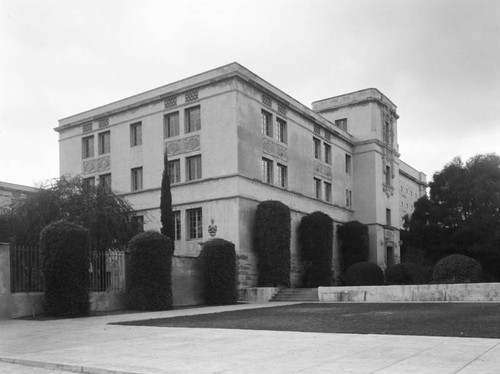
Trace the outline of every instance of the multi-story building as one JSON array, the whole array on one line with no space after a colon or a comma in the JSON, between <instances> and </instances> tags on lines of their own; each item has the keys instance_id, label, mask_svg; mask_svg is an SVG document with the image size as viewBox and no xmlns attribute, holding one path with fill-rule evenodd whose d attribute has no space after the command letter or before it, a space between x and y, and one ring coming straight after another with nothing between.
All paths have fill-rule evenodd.
<instances>
[{"instance_id":1,"label":"multi-story building","mask_svg":"<svg viewBox=\"0 0 500 374\"><path fill-rule=\"evenodd\" d=\"M9 207L24 199L31 194L35 193L38 189L33 187L22 185L5 182L0 182L0 209Z\"/></svg>"},{"instance_id":2,"label":"multi-story building","mask_svg":"<svg viewBox=\"0 0 500 374\"><path fill-rule=\"evenodd\" d=\"M260 201L277 199L290 207L292 213L291 276L292 284L299 284L301 275L300 247L297 234L301 218L310 212L321 211L331 216L336 225L357 219L369 227L371 261L384 265L399 261L400 194L400 163L397 142L397 107L377 89L368 89L315 102L310 109L240 65L234 63L60 120L57 129L60 139L60 174L81 175L88 184L107 184L116 192L126 197L134 207L137 221L144 222L145 229L158 229L160 225L160 191L164 152L168 153L175 219L176 255L198 256L201 242L209 240L208 226L219 237L232 241L238 252L240 287L251 287L257 284L256 256L252 243L254 214ZM333 269L338 277L338 241L335 239Z\"/></svg>"}]
</instances>

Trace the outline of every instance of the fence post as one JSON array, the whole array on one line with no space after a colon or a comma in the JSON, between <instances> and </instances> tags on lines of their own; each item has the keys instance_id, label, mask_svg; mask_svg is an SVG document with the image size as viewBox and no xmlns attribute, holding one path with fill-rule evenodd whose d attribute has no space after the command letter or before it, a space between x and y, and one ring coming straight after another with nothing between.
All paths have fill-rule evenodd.
<instances>
[{"instance_id":1,"label":"fence post","mask_svg":"<svg viewBox=\"0 0 500 374\"><path fill-rule=\"evenodd\" d=\"M10 243L0 243L0 295L9 295L10 293L11 282L10 257Z\"/></svg>"}]
</instances>

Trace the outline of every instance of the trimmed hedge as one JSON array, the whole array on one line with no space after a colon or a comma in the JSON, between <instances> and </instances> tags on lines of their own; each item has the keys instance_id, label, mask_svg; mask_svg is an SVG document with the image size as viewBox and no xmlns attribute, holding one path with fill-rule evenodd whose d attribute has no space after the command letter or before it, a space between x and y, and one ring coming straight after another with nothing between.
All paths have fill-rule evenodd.
<instances>
[{"instance_id":1,"label":"trimmed hedge","mask_svg":"<svg viewBox=\"0 0 500 374\"><path fill-rule=\"evenodd\" d=\"M172 265L171 260L173 252L170 239L155 231L147 231L134 236L131 240L128 247L130 254L128 263L127 284L128 308L135 310L164 310L171 309L173 302L171 284L171 273Z\"/></svg>"},{"instance_id":2,"label":"trimmed hedge","mask_svg":"<svg viewBox=\"0 0 500 374\"><path fill-rule=\"evenodd\" d=\"M353 265L347 269L344 275L344 281L346 286L363 286L384 285L384 274L381 268L376 264L368 262L360 262Z\"/></svg>"},{"instance_id":3,"label":"trimmed hedge","mask_svg":"<svg viewBox=\"0 0 500 374\"><path fill-rule=\"evenodd\" d=\"M340 248L340 263L341 273L344 273L351 266L359 262L364 262L368 261L369 255L369 248L368 227L358 221L351 221L337 227L337 233L341 243Z\"/></svg>"},{"instance_id":4,"label":"trimmed hedge","mask_svg":"<svg viewBox=\"0 0 500 374\"><path fill-rule=\"evenodd\" d=\"M400 263L387 267L385 271L385 278L386 284L391 285L404 285L415 284L412 267L409 265L404 263Z\"/></svg>"},{"instance_id":5,"label":"trimmed hedge","mask_svg":"<svg viewBox=\"0 0 500 374\"><path fill-rule=\"evenodd\" d=\"M237 283L236 255L234 243L221 239L213 239L204 243L201 254L204 276L205 303L212 305L224 305L235 304L237 300L236 281Z\"/></svg>"},{"instance_id":6,"label":"trimmed hedge","mask_svg":"<svg viewBox=\"0 0 500 374\"><path fill-rule=\"evenodd\" d=\"M482 274L482 269L480 263L471 257L459 254L452 254L438 261L434 268L433 275L433 283L472 283L481 282Z\"/></svg>"},{"instance_id":7,"label":"trimmed hedge","mask_svg":"<svg viewBox=\"0 0 500 374\"><path fill-rule=\"evenodd\" d=\"M258 258L258 270L259 272L258 285L266 287L290 287L290 269L291 265L290 252L291 224L291 220L290 209L284 204L278 201L269 200L260 203L257 207L255 218L254 237L255 248Z\"/></svg>"},{"instance_id":8,"label":"trimmed hedge","mask_svg":"<svg viewBox=\"0 0 500 374\"><path fill-rule=\"evenodd\" d=\"M42 230L40 238L40 247L44 280L44 309L47 314L55 316L73 317L87 315L90 307L89 294L89 269L90 259L88 231L82 227L61 219L50 224Z\"/></svg>"},{"instance_id":9,"label":"trimmed hedge","mask_svg":"<svg viewBox=\"0 0 500 374\"><path fill-rule=\"evenodd\" d=\"M319 212L314 212L305 216L301 220L299 231L303 257L306 262L304 280L304 285L307 287L332 286L332 257L333 235L333 219L325 213Z\"/></svg>"}]
</instances>

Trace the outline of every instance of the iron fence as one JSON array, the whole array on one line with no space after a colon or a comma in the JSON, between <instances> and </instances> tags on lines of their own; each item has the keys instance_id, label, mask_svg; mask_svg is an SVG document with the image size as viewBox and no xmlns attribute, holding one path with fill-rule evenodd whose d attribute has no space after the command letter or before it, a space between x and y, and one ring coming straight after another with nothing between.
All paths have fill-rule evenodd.
<instances>
[{"instance_id":1,"label":"iron fence","mask_svg":"<svg viewBox=\"0 0 500 374\"><path fill-rule=\"evenodd\" d=\"M10 246L10 269L11 285L10 289L11 293L32 292L43 292L43 280L41 264L38 247L16 246Z\"/></svg>"},{"instance_id":2,"label":"iron fence","mask_svg":"<svg viewBox=\"0 0 500 374\"><path fill-rule=\"evenodd\" d=\"M125 252L109 250L105 252L95 251L91 251L90 258L91 258L89 270L90 276L90 291L95 292L104 292L108 291L117 292L121 292L125 291Z\"/></svg>"}]
</instances>

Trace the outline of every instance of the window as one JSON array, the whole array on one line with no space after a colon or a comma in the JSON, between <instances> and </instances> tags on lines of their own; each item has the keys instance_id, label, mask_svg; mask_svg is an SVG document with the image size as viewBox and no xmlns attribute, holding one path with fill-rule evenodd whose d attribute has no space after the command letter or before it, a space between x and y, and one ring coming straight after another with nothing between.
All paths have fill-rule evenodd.
<instances>
[{"instance_id":1,"label":"window","mask_svg":"<svg viewBox=\"0 0 500 374\"><path fill-rule=\"evenodd\" d=\"M273 162L270 160L263 158L262 159L262 181L265 183L272 184L273 182Z\"/></svg>"},{"instance_id":2,"label":"window","mask_svg":"<svg viewBox=\"0 0 500 374\"><path fill-rule=\"evenodd\" d=\"M386 209L386 225L391 226L391 211L390 209Z\"/></svg>"},{"instance_id":3,"label":"window","mask_svg":"<svg viewBox=\"0 0 500 374\"><path fill-rule=\"evenodd\" d=\"M143 187L143 169L144 168L140 167L139 168L135 168L131 169L131 190L134 191L141 190Z\"/></svg>"},{"instance_id":4,"label":"window","mask_svg":"<svg viewBox=\"0 0 500 374\"><path fill-rule=\"evenodd\" d=\"M181 238L181 216L180 211L173 211L174 221L174 240L180 240Z\"/></svg>"},{"instance_id":5,"label":"window","mask_svg":"<svg viewBox=\"0 0 500 374\"><path fill-rule=\"evenodd\" d=\"M321 141L318 139L313 137L314 147L314 156L315 158L320 160L321 158Z\"/></svg>"},{"instance_id":6,"label":"window","mask_svg":"<svg viewBox=\"0 0 500 374\"><path fill-rule=\"evenodd\" d=\"M287 186L287 167L278 163L277 166L277 182L278 186L282 188L286 188Z\"/></svg>"},{"instance_id":7,"label":"window","mask_svg":"<svg viewBox=\"0 0 500 374\"><path fill-rule=\"evenodd\" d=\"M105 174L99 176L99 185L105 188L111 189L111 174Z\"/></svg>"},{"instance_id":8,"label":"window","mask_svg":"<svg viewBox=\"0 0 500 374\"><path fill-rule=\"evenodd\" d=\"M201 129L200 108L200 106L192 108L186 109L185 114L185 132L187 133L191 132L198 131Z\"/></svg>"},{"instance_id":9,"label":"window","mask_svg":"<svg viewBox=\"0 0 500 374\"><path fill-rule=\"evenodd\" d=\"M315 194L315 198L317 199L321 199L322 196L321 191L321 180L314 178Z\"/></svg>"},{"instance_id":10,"label":"window","mask_svg":"<svg viewBox=\"0 0 500 374\"><path fill-rule=\"evenodd\" d=\"M187 181L190 181L203 178L202 177L202 164L201 155L197 155L199 156L195 156L187 158L186 159L186 173Z\"/></svg>"},{"instance_id":11,"label":"window","mask_svg":"<svg viewBox=\"0 0 500 374\"><path fill-rule=\"evenodd\" d=\"M137 233L145 231L144 230L144 216L140 215L136 215L131 217L133 231Z\"/></svg>"},{"instance_id":12,"label":"window","mask_svg":"<svg viewBox=\"0 0 500 374\"><path fill-rule=\"evenodd\" d=\"M99 144L98 143L99 149L99 155L110 153L110 132L109 131L98 134L98 138Z\"/></svg>"},{"instance_id":13,"label":"window","mask_svg":"<svg viewBox=\"0 0 500 374\"><path fill-rule=\"evenodd\" d=\"M386 176L385 180L386 178L385 182L386 186L390 186L391 184L391 170L390 166L386 166L386 173L385 178Z\"/></svg>"},{"instance_id":14,"label":"window","mask_svg":"<svg viewBox=\"0 0 500 374\"><path fill-rule=\"evenodd\" d=\"M331 160L331 146L325 143L324 144L324 161L325 163L330 165L332 161Z\"/></svg>"},{"instance_id":15,"label":"window","mask_svg":"<svg viewBox=\"0 0 500 374\"><path fill-rule=\"evenodd\" d=\"M187 236L188 240L203 238L202 237L203 228L202 223L202 208L197 208L195 209L191 209L186 211L187 219L187 225L188 229L187 232Z\"/></svg>"},{"instance_id":16,"label":"window","mask_svg":"<svg viewBox=\"0 0 500 374\"><path fill-rule=\"evenodd\" d=\"M347 154L345 156L345 170L347 174L351 174L351 156Z\"/></svg>"},{"instance_id":17,"label":"window","mask_svg":"<svg viewBox=\"0 0 500 374\"><path fill-rule=\"evenodd\" d=\"M335 121L335 125L341 129L345 131L347 131L347 119L345 118L341 119L339 119Z\"/></svg>"},{"instance_id":18,"label":"window","mask_svg":"<svg viewBox=\"0 0 500 374\"><path fill-rule=\"evenodd\" d=\"M92 157L94 157L94 136L90 136L82 139L82 158L84 159Z\"/></svg>"},{"instance_id":19,"label":"window","mask_svg":"<svg viewBox=\"0 0 500 374\"><path fill-rule=\"evenodd\" d=\"M131 147L142 145L142 124L143 123L139 122L130 125L130 139Z\"/></svg>"},{"instance_id":20,"label":"window","mask_svg":"<svg viewBox=\"0 0 500 374\"><path fill-rule=\"evenodd\" d=\"M164 138L174 137L179 135L179 114L180 113L176 112L175 113L171 113L164 116Z\"/></svg>"},{"instance_id":21,"label":"window","mask_svg":"<svg viewBox=\"0 0 500 374\"><path fill-rule=\"evenodd\" d=\"M271 137L273 136L272 125L272 116L271 114L267 112L262 110L261 115L261 130L262 134Z\"/></svg>"},{"instance_id":22,"label":"window","mask_svg":"<svg viewBox=\"0 0 500 374\"><path fill-rule=\"evenodd\" d=\"M325 193L325 201L330 202L331 202L332 196L332 185L330 183L326 182L324 183Z\"/></svg>"},{"instance_id":23,"label":"window","mask_svg":"<svg viewBox=\"0 0 500 374\"><path fill-rule=\"evenodd\" d=\"M276 136L278 141L282 143L287 143L287 142L286 121L278 118L276 120L276 129L277 133Z\"/></svg>"},{"instance_id":24,"label":"window","mask_svg":"<svg viewBox=\"0 0 500 374\"><path fill-rule=\"evenodd\" d=\"M351 208L352 206L352 191L348 189L346 189L346 207Z\"/></svg>"},{"instance_id":25,"label":"window","mask_svg":"<svg viewBox=\"0 0 500 374\"><path fill-rule=\"evenodd\" d=\"M88 188L95 187L95 177L89 177L91 178L87 178L83 179L83 186L84 188Z\"/></svg>"},{"instance_id":26,"label":"window","mask_svg":"<svg viewBox=\"0 0 500 374\"><path fill-rule=\"evenodd\" d=\"M168 161L168 174L170 179L170 183L172 184L179 183L180 181L180 160L171 160L173 161Z\"/></svg>"}]
</instances>

